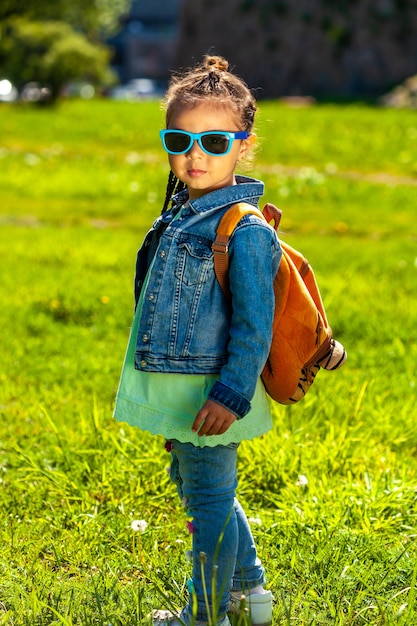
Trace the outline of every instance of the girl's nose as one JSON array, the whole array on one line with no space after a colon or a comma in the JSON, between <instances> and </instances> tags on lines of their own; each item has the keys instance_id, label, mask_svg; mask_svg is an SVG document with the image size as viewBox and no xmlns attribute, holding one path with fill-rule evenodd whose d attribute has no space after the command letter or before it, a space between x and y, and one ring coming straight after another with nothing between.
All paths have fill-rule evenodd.
<instances>
[{"instance_id":1,"label":"girl's nose","mask_svg":"<svg viewBox=\"0 0 417 626\"><path fill-rule=\"evenodd\" d=\"M187 153L187 155L198 155L202 153L203 152L200 147L197 140L195 139L192 144Z\"/></svg>"}]
</instances>

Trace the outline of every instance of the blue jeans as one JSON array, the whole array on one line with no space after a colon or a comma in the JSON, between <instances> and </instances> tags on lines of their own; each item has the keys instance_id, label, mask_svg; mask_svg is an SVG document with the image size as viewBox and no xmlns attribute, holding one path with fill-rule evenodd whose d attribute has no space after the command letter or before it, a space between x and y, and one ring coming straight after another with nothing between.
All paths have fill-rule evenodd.
<instances>
[{"instance_id":1,"label":"blue jeans","mask_svg":"<svg viewBox=\"0 0 417 626\"><path fill-rule=\"evenodd\" d=\"M216 603L218 616L222 616L228 611L230 599L230 590L250 589L264 582L264 570L258 558L254 541L246 516L235 496L237 484L237 474L236 465L238 444L199 448L190 443L172 441L172 462L170 475L177 487L180 498L188 510L188 515L192 516L193 560L192 584L197 602L197 620L208 621L208 614L205 598L206 591L211 615L213 615L213 599ZM213 571L216 571L215 588L212 589ZM194 598L190 597L189 608L190 612ZM204 584L202 568L204 572Z\"/></svg>"}]
</instances>

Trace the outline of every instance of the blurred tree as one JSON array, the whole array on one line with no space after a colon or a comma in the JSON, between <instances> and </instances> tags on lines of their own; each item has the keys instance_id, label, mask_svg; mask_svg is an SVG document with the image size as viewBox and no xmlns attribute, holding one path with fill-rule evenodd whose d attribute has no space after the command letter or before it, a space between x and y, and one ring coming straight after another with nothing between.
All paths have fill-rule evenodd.
<instances>
[{"instance_id":1,"label":"blurred tree","mask_svg":"<svg viewBox=\"0 0 417 626\"><path fill-rule=\"evenodd\" d=\"M114 32L118 27L120 16L126 13L132 0L70 0L53 0L24 0L0 0L0 24L12 17L24 17L30 21L63 21L82 31L91 39L99 39L100 35L108 35Z\"/></svg>"},{"instance_id":2,"label":"blurred tree","mask_svg":"<svg viewBox=\"0 0 417 626\"><path fill-rule=\"evenodd\" d=\"M102 83L108 74L108 64L110 52L105 46L89 42L86 37L76 31L69 25L63 22L47 21L43 22L29 21L23 18L11 18L3 29L0 41L0 65L3 74L19 88L32 80L48 86L51 91L50 101L54 102L58 98L63 86L71 80L83 78L94 83Z\"/></svg>"},{"instance_id":3,"label":"blurred tree","mask_svg":"<svg viewBox=\"0 0 417 626\"><path fill-rule=\"evenodd\" d=\"M113 33L117 29L120 18L127 11L131 0L53 0L0 0L0 74L13 82L19 89L27 82L35 81L48 86L51 91L51 101L56 101L63 86L71 80L86 79L94 83L110 82L111 73L108 67L111 51L101 43L103 38Z\"/></svg>"}]
</instances>

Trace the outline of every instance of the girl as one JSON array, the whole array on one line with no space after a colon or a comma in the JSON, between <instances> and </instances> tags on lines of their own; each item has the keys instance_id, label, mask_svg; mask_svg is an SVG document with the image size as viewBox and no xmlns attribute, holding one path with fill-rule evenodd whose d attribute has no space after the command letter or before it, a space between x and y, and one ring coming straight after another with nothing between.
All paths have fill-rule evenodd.
<instances>
[{"instance_id":1,"label":"girl","mask_svg":"<svg viewBox=\"0 0 417 626\"><path fill-rule=\"evenodd\" d=\"M165 437L172 456L171 477L192 521L188 523L193 542L193 567L189 603L177 616L165 611L154 611L154 625L230 625L228 611L238 611L242 594L246 595L254 626L270 624L272 617L272 593L263 589L264 573L246 516L235 496L237 484L236 459L239 442L265 433L272 426L269 403L259 376L269 353L274 305L273 280L279 265L281 250L274 231L260 218L251 214L242 218L231 239L229 250L231 305L224 296L214 272L211 246L221 217L230 206L241 201L256 205L263 192L263 182L234 174L237 164L248 155L255 141L253 130L256 103L245 83L230 72L224 58L207 56L201 65L172 80L165 99L166 127L160 134L171 168L163 212L147 235L137 257L135 285L136 311L116 402L115 415L117 419Z\"/></svg>"}]
</instances>

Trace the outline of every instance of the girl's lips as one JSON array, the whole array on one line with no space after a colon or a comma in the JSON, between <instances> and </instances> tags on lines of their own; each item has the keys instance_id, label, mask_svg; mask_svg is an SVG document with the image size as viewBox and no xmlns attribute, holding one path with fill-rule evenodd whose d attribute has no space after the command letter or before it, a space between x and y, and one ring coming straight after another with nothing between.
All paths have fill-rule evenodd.
<instances>
[{"instance_id":1,"label":"girl's lips","mask_svg":"<svg viewBox=\"0 0 417 626\"><path fill-rule=\"evenodd\" d=\"M187 171L188 175L192 177L198 177L205 173L203 170L195 169L191 169Z\"/></svg>"}]
</instances>

